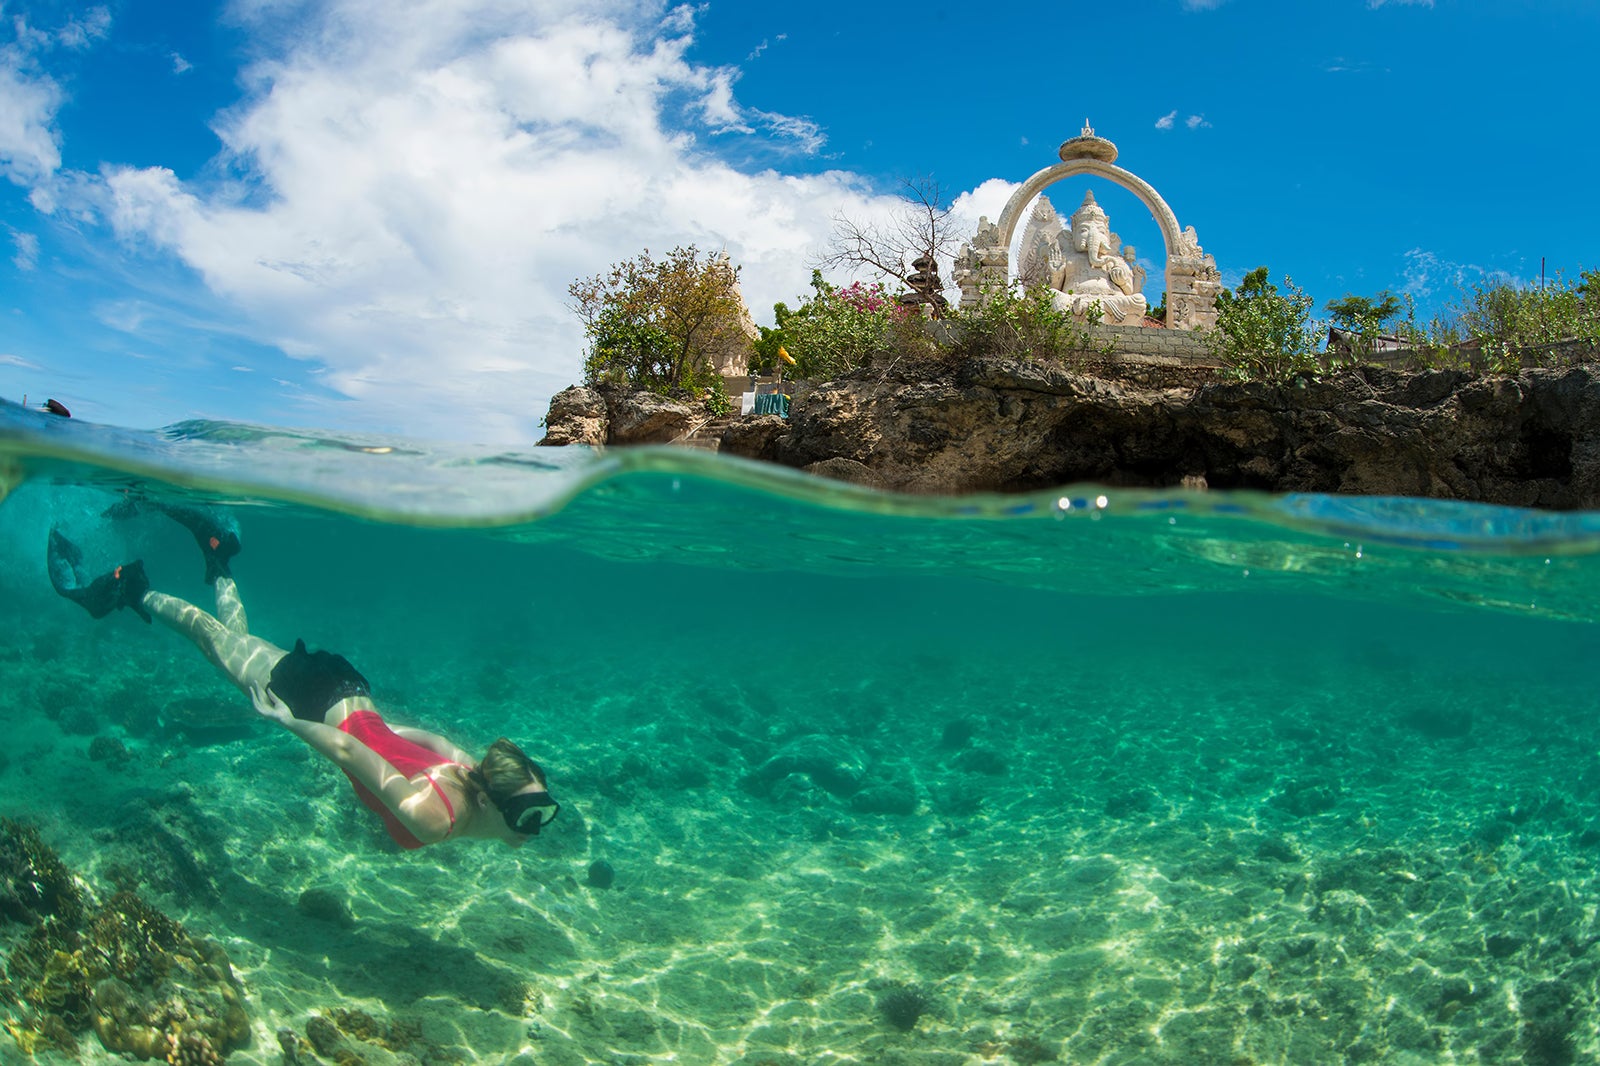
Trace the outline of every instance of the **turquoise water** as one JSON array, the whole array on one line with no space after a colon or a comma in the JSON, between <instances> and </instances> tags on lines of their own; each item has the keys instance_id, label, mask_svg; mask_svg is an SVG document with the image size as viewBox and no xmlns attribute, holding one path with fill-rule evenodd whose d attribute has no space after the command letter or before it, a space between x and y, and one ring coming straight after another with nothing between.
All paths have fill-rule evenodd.
<instances>
[{"instance_id":1,"label":"turquoise water","mask_svg":"<svg viewBox=\"0 0 1600 1066\"><path fill-rule=\"evenodd\" d=\"M480 450L194 422L152 435L82 425L0 408L0 616L11 636L0 648L0 813L31 822L98 901L128 885L195 936L220 943L243 987L250 1037L227 1061L277 1063L284 1031L309 1061L533 1063L1571 1063L1597 1060L1600 733L1593 705L1600 518L1398 500L1137 493L1080 486L1036 497L947 500L882 497L776 470L680 451ZM268 725L179 637L124 612L97 622L50 591L43 549L52 524L72 532L95 568L143 557L155 587L211 606L192 540L159 515L112 522L101 513L125 491L232 507L245 535L234 569L255 633L341 651L364 672L386 713L479 750L504 733L546 765L564 813L523 850L470 841L401 853L335 770ZM0 1008L18 1033L40 1023L12 972ZM81 1061L113 1061L92 1031L78 1033ZM0 949L14 951L28 927L0 923ZM90 758L97 737L118 741L127 756ZM24 1061L19 1041L0 1038L0 1062ZM610 888L592 882L596 860L616 871Z\"/></svg>"}]
</instances>

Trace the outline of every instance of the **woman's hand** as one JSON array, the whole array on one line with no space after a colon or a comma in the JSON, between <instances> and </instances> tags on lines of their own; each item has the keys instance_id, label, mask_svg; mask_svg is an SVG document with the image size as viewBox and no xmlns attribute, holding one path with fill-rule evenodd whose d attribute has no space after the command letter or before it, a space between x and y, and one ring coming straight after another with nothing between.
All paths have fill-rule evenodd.
<instances>
[{"instance_id":1,"label":"woman's hand","mask_svg":"<svg viewBox=\"0 0 1600 1066\"><path fill-rule=\"evenodd\" d=\"M256 710L263 716L280 724L287 725L295 718L290 708L284 703L265 685L254 685L250 690L252 702Z\"/></svg>"}]
</instances>

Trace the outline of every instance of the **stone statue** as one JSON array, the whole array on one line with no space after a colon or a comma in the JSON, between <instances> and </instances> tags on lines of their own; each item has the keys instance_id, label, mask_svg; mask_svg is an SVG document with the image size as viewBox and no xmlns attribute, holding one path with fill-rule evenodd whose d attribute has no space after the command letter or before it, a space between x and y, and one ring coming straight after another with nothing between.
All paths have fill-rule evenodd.
<instances>
[{"instance_id":1,"label":"stone statue","mask_svg":"<svg viewBox=\"0 0 1600 1066\"><path fill-rule=\"evenodd\" d=\"M1122 251L1120 238L1110 230L1108 217L1095 201L1091 190L1070 219L1070 227L1061 230L1050 253L1050 288L1057 290L1053 300L1057 306L1076 316L1086 315L1097 303L1104 322L1118 324L1125 322L1140 323L1149 305L1141 291L1146 275L1134 260L1132 248Z\"/></svg>"}]
</instances>

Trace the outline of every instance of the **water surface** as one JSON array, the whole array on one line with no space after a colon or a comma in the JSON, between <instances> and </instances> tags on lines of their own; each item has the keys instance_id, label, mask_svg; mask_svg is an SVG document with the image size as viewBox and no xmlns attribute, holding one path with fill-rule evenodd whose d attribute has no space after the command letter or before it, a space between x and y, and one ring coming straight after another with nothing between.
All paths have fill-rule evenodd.
<instances>
[{"instance_id":1,"label":"water surface","mask_svg":"<svg viewBox=\"0 0 1600 1066\"><path fill-rule=\"evenodd\" d=\"M55 420L0 407L0 620L0 716L11 738L0 772L0 812L31 821L99 899L126 883L190 931L222 944L246 989L253 1040L228 1062L281 1062L277 1033L335 1017L365 1061L576 1063L1557 1063L1595 1060L1599 814L1593 674L1600 518L1414 501L1131 492L1077 485L1034 497L895 498L687 451L486 450L200 422L144 434ZM102 512L126 493L232 507L245 534L234 569L256 633L342 652L364 672L388 715L480 749L504 733L545 764L565 811L547 833L520 851L472 841L401 853L332 768L268 725L177 636L124 612L97 622L52 593L43 564L48 529L68 530L96 566L143 558L156 587L210 606L192 540L158 515L113 522ZM175 726L207 706L239 728L193 736ZM382 1043L360 1039L352 1010L390 1027ZM121 742L126 760L90 759L96 737ZM113 1061L90 1032L78 1040L83 1061ZM38 1014L15 1000L0 1007L24 1031ZM597 859L616 870L611 888L589 883ZM0 924L0 951L27 932ZM340 900L343 920L305 901Z\"/></svg>"}]
</instances>

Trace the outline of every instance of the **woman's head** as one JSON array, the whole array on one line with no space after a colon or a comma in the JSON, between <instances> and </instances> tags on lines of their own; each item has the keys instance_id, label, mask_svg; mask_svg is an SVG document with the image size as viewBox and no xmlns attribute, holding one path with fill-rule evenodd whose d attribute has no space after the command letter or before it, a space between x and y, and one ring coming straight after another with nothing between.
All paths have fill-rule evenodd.
<instances>
[{"instance_id":1,"label":"woman's head","mask_svg":"<svg viewBox=\"0 0 1600 1066\"><path fill-rule=\"evenodd\" d=\"M499 810L509 829L528 835L534 835L557 814L560 806L550 797L543 769L509 739L502 737L494 742L473 774L476 781Z\"/></svg>"}]
</instances>

